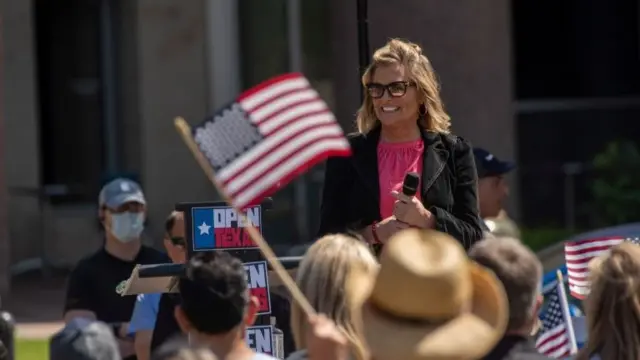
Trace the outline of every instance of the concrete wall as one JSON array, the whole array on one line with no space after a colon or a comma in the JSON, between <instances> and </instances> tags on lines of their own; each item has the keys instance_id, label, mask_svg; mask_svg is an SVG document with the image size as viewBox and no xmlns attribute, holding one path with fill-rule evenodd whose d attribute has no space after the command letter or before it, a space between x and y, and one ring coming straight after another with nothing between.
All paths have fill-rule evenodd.
<instances>
[{"instance_id":1,"label":"concrete wall","mask_svg":"<svg viewBox=\"0 0 640 360\"><path fill-rule=\"evenodd\" d=\"M10 287L11 279L8 273L10 262L10 258L11 246L8 234L7 203L7 191L5 177L5 163L4 161L5 153L3 145L4 143L4 69L4 46L2 40L4 37L4 28L2 28L2 18L0 14L0 83L2 87L0 89L0 299L5 296L10 292Z\"/></svg>"},{"instance_id":2,"label":"concrete wall","mask_svg":"<svg viewBox=\"0 0 640 360\"><path fill-rule=\"evenodd\" d=\"M173 122L174 116L183 116L191 125L201 121L207 110L208 98L206 76L204 22L204 0L187 1L167 0L142 0L138 2L138 76L140 120L140 141L143 185L149 201L152 231L159 237L163 221L177 201L201 201L212 200L216 195L208 179L201 170L174 128Z\"/></svg>"},{"instance_id":3,"label":"concrete wall","mask_svg":"<svg viewBox=\"0 0 640 360\"><path fill-rule=\"evenodd\" d=\"M40 164L38 103L34 33L34 20L32 16L33 1L2 1L0 10L3 18L2 29L4 45L4 77L3 81L4 93L4 135L1 139L4 156L4 167L6 188L8 192L8 230L10 237L10 254L9 265L13 265L13 271L20 271L39 267L38 259L44 254L55 265L63 265L74 264L78 258L99 246L100 241L95 223L96 207L92 204L39 209L37 197L37 190L40 185ZM0 271L4 274L9 272L4 265Z\"/></svg>"},{"instance_id":4,"label":"concrete wall","mask_svg":"<svg viewBox=\"0 0 640 360\"><path fill-rule=\"evenodd\" d=\"M35 188L39 185L39 161L37 95L34 72L35 62L33 37L32 0L22 1L2 1L0 10L3 20L2 27L4 52L4 135L2 142L5 159L4 167L6 184L9 192L9 231L11 238L11 256L12 262L38 255L38 229L35 225L39 219L36 198L32 195L17 191L14 187Z\"/></svg>"}]
</instances>

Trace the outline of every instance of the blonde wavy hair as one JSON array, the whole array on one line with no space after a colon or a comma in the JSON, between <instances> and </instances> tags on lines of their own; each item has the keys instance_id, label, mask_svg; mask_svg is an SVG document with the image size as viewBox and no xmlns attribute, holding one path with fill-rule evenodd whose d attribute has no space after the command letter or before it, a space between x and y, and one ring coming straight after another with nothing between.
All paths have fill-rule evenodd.
<instances>
[{"instance_id":1,"label":"blonde wavy hair","mask_svg":"<svg viewBox=\"0 0 640 360\"><path fill-rule=\"evenodd\" d=\"M353 356L358 360L364 360L369 358L367 349L361 331L354 318L354 310L350 304L354 304L352 291L346 287L346 283L348 278L353 271L361 271L372 272L377 271L378 267L377 261L369 248L361 242L347 235L338 234L323 236L309 248L299 266L296 280L298 285L311 304L318 313L322 313L335 322L337 326L349 341ZM308 325L305 314L297 303L293 302L291 306L291 329L297 349L307 349L306 334Z\"/></svg>"},{"instance_id":2,"label":"blonde wavy hair","mask_svg":"<svg viewBox=\"0 0 640 360\"><path fill-rule=\"evenodd\" d=\"M403 65L408 71L409 77L408 81L415 83L419 103L424 105L426 109L424 116L420 116L419 123L425 130L441 133L449 133L451 124L450 116L445 111L443 102L440 96L440 88L435 71L427 57L423 54L420 46L414 43L398 39L392 39L384 46L375 51L371 63L362 77L362 85L366 87L372 80L375 71L379 67L397 64ZM364 88L364 100L358 112L356 122L359 133L368 133L380 123L375 114L373 99Z\"/></svg>"},{"instance_id":3,"label":"blonde wavy hair","mask_svg":"<svg viewBox=\"0 0 640 360\"><path fill-rule=\"evenodd\" d=\"M597 354L601 359L634 360L640 359L640 246L629 243L622 243L612 248L609 253L589 264L591 286L591 290L585 302L585 313L587 322L588 334L587 345L578 353L577 360L586 360Z\"/></svg>"}]
</instances>

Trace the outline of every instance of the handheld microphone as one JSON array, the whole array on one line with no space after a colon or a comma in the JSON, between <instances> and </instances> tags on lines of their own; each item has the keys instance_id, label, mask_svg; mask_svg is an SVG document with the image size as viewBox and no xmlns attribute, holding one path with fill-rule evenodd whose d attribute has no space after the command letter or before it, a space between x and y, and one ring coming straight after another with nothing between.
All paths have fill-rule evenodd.
<instances>
[{"instance_id":1,"label":"handheld microphone","mask_svg":"<svg viewBox=\"0 0 640 360\"><path fill-rule=\"evenodd\" d=\"M413 198L417 193L420 181L420 177L418 173L412 172L408 172L405 176L403 183L402 189L402 193L406 196ZM379 257L382 250L382 244L378 243L372 245L373 250L376 257Z\"/></svg>"},{"instance_id":2,"label":"handheld microphone","mask_svg":"<svg viewBox=\"0 0 640 360\"><path fill-rule=\"evenodd\" d=\"M410 172L405 175L402 188L402 193L407 196L412 197L416 195L418 189L420 178L419 174L414 172Z\"/></svg>"}]
</instances>

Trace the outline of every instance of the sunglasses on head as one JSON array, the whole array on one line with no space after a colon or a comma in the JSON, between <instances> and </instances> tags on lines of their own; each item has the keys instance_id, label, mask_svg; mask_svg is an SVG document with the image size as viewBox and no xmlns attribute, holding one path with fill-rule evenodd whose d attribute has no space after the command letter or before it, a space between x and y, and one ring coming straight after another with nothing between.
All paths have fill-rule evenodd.
<instances>
[{"instance_id":1,"label":"sunglasses on head","mask_svg":"<svg viewBox=\"0 0 640 360\"><path fill-rule=\"evenodd\" d=\"M415 85L414 83L406 81L396 81L385 85L377 83L370 83L366 85L367 92L371 97L376 99L381 98L384 96L385 91L388 92L391 97L401 97L405 95L408 88Z\"/></svg>"}]
</instances>

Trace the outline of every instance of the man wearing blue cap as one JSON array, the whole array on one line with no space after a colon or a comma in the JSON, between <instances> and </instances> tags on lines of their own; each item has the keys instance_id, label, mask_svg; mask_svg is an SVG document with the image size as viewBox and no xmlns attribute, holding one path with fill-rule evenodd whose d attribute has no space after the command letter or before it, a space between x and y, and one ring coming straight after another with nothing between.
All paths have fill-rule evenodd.
<instances>
[{"instance_id":1,"label":"man wearing blue cap","mask_svg":"<svg viewBox=\"0 0 640 360\"><path fill-rule=\"evenodd\" d=\"M115 290L122 281L128 279L137 264L153 264L170 262L166 255L152 248L142 245L141 236L146 218L146 201L140 185L130 179L118 178L104 185L99 195L98 217L105 230L105 241L101 249L80 261L70 275L64 309L66 322L79 318L97 319L110 325L119 345L123 359L135 360L133 341L128 334L128 322L131 317L136 298L135 296L120 296Z\"/></svg>"},{"instance_id":2,"label":"man wearing blue cap","mask_svg":"<svg viewBox=\"0 0 640 360\"><path fill-rule=\"evenodd\" d=\"M488 229L496 235L518 237L520 235L516 225L508 218L503 208L505 200L510 192L504 176L512 171L517 166L512 162L501 160L487 150L480 148L474 148L474 153L478 177L478 195L479 199L480 215Z\"/></svg>"}]
</instances>

